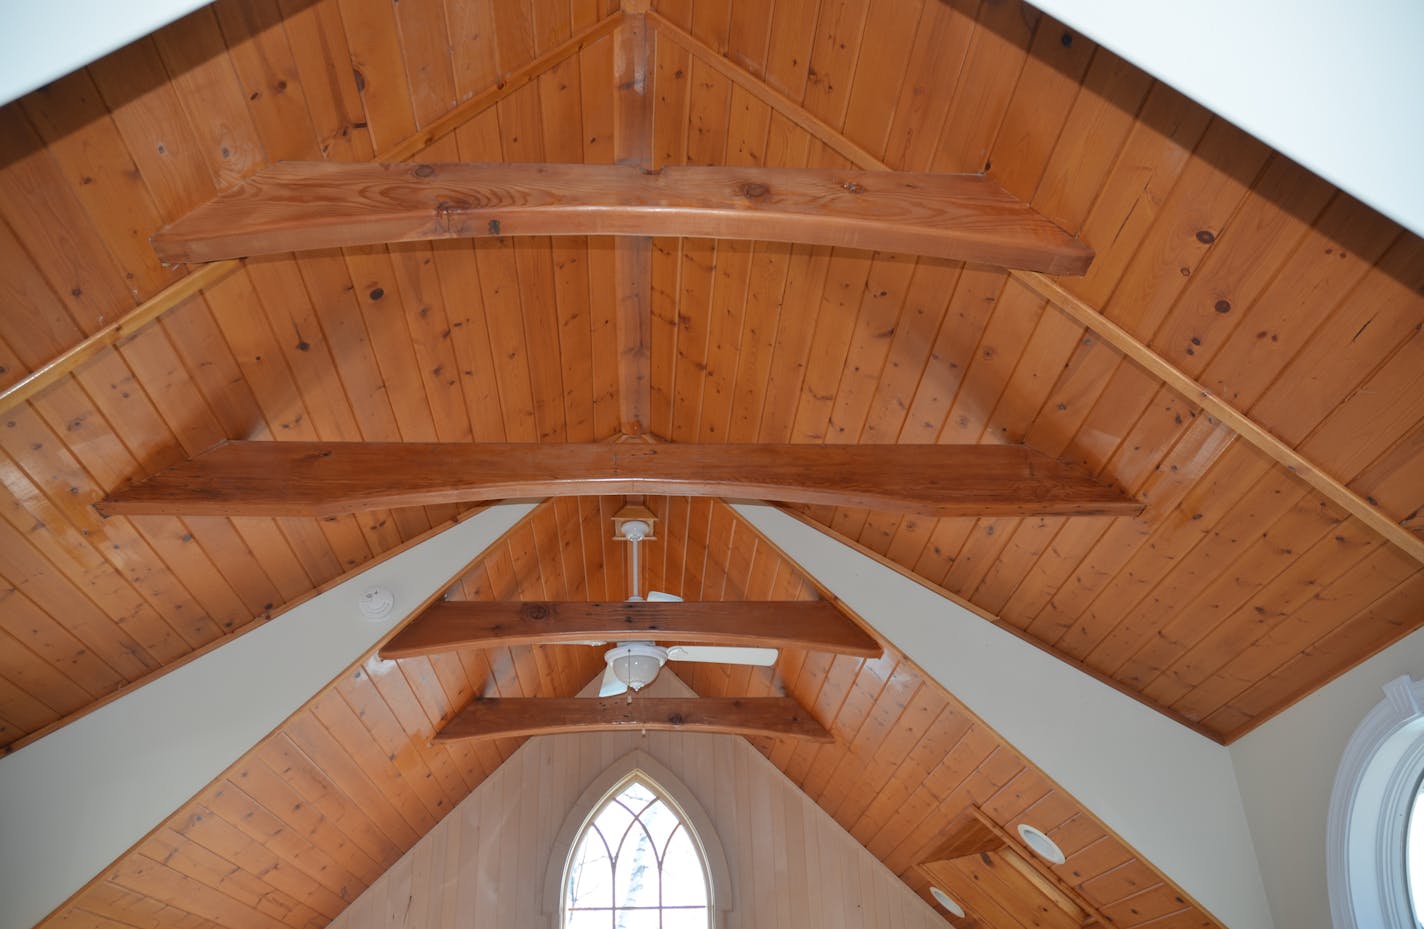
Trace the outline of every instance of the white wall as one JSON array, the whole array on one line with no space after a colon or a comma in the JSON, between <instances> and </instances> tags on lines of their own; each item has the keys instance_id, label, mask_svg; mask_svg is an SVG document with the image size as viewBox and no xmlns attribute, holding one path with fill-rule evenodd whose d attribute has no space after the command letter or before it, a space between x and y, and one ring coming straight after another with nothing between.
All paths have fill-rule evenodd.
<instances>
[{"instance_id":1,"label":"white wall","mask_svg":"<svg viewBox=\"0 0 1424 929\"><path fill-rule=\"evenodd\" d=\"M0 7L0 105L16 98L105 55L206 4L210 0L46 0L42 2L6 1Z\"/></svg>"},{"instance_id":2,"label":"white wall","mask_svg":"<svg viewBox=\"0 0 1424 929\"><path fill-rule=\"evenodd\" d=\"M1415 232L1424 235L1424 184L1418 167L1424 136L1424 7L1419 0L1163 0L1033 0L1035 4Z\"/></svg>"},{"instance_id":3,"label":"white wall","mask_svg":"<svg viewBox=\"0 0 1424 929\"><path fill-rule=\"evenodd\" d=\"M1326 833L1329 804L1337 768L1347 742L1367 713L1384 698L1382 685L1403 674L1424 679L1424 632L1419 630L1311 695L1232 745L1231 751L1270 904L1278 926L1299 929L1327 929L1331 924L1326 875Z\"/></svg>"},{"instance_id":4,"label":"white wall","mask_svg":"<svg viewBox=\"0 0 1424 929\"><path fill-rule=\"evenodd\" d=\"M557 924L545 897L545 874L550 855L566 853L554 847L564 821L583 793L609 766L637 748L671 771L696 798L717 830L734 887L734 908L726 914L725 929L947 929L947 923L741 737L702 734L618 732L531 738L333 922L328 929L539 929ZM691 693L666 669L646 693L676 695Z\"/></svg>"},{"instance_id":5,"label":"white wall","mask_svg":"<svg viewBox=\"0 0 1424 929\"><path fill-rule=\"evenodd\" d=\"M738 513L882 634L973 712L1231 929L1266 929L1272 921L1228 750L1094 679L889 568L775 508L764 504L735 504Z\"/></svg>"},{"instance_id":6,"label":"white wall","mask_svg":"<svg viewBox=\"0 0 1424 929\"><path fill-rule=\"evenodd\" d=\"M468 564L534 507L531 503L497 504L404 552L366 570L230 642L130 692L0 760L0 929L29 929L221 773L378 642L382 636L460 574ZM377 622L359 612L360 592L374 584L389 590L396 600L391 614Z\"/></svg>"}]
</instances>

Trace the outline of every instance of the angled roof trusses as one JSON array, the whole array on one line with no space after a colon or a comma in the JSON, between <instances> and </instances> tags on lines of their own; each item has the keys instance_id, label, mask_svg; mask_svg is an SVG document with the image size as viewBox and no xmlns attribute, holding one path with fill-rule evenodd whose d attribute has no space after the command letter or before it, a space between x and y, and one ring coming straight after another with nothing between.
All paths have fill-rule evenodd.
<instances>
[{"instance_id":1,"label":"angled roof trusses","mask_svg":"<svg viewBox=\"0 0 1424 929\"><path fill-rule=\"evenodd\" d=\"M1021 445L731 445L615 443L536 444L228 442L116 493L98 505L105 514L236 515L334 515L379 508L543 496L641 493L752 497L783 502L853 506L937 516L984 515L1137 515L1143 505L1076 468Z\"/></svg>"},{"instance_id":2,"label":"angled roof trusses","mask_svg":"<svg viewBox=\"0 0 1424 929\"><path fill-rule=\"evenodd\" d=\"M1184 397L1233 430L1240 437L1357 518L1415 560L1424 563L1424 539L1397 522L1244 413L1228 403L1094 307L1039 272L1013 269L1009 274L1154 375ZM654 11L647 15L659 35L671 41L808 132L859 169L891 171L893 167L730 59L726 58Z\"/></svg>"}]
</instances>

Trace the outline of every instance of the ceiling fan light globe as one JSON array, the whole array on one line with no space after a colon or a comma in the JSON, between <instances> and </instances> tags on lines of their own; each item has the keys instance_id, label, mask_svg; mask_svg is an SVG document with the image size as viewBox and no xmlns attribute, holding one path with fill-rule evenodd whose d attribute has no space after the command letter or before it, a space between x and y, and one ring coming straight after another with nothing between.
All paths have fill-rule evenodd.
<instances>
[{"instance_id":1,"label":"ceiling fan light globe","mask_svg":"<svg viewBox=\"0 0 1424 929\"><path fill-rule=\"evenodd\" d=\"M638 691L651 682L658 672L662 663L656 656L635 652L631 652L611 658L610 665L616 677L634 691Z\"/></svg>"}]
</instances>

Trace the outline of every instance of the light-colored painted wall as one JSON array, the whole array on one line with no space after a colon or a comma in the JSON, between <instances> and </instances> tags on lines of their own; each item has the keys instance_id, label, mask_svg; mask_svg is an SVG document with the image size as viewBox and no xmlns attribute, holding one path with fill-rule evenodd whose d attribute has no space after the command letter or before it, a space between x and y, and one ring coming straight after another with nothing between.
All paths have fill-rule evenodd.
<instances>
[{"instance_id":1,"label":"light-colored painted wall","mask_svg":"<svg viewBox=\"0 0 1424 929\"><path fill-rule=\"evenodd\" d=\"M330 929L539 929L557 925L556 912L545 907L545 874L551 853L562 857L567 850L553 848L565 819L587 787L627 753L641 749L679 778L704 809L717 831L734 887L734 908L726 914L725 929L946 929L947 923L752 747L740 737L698 734L621 732L537 737L527 742L331 924ZM681 695L690 693L667 669L647 692Z\"/></svg>"},{"instance_id":2,"label":"light-colored painted wall","mask_svg":"<svg viewBox=\"0 0 1424 929\"><path fill-rule=\"evenodd\" d=\"M261 740L429 598L449 584L474 559L532 509L533 503L508 503L489 507L467 520L293 608L265 624L124 695L0 760L0 929L29 929ZM372 585L385 588L395 596L392 612L381 620L368 620L359 610L360 593ZM219 726L214 724L213 707L226 708Z\"/></svg>"},{"instance_id":3,"label":"light-colored painted wall","mask_svg":"<svg viewBox=\"0 0 1424 929\"><path fill-rule=\"evenodd\" d=\"M1264 929L1273 925L1228 750L973 614L953 602L774 507L763 504L735 504L737 511L971 710L1231 929Z\"/></svg>"},{"instance_id":4,"label":"light-colored painted wall","mask_svg":"<svg viewBox=\"0 0 1424 929\"><path fill-rule=\"evenodd\" d=\"M1346 745L1366 714L1383 699L1382 685L1403 674L1424 679L1424 633L1421 629L1322 688L1232 745L1231 751L1270 904L1277 926L1298 929L1327 929L1331 924L1326 873L1326 835L1329 804L1338 765Z\"/></svg>"}]
</instances>

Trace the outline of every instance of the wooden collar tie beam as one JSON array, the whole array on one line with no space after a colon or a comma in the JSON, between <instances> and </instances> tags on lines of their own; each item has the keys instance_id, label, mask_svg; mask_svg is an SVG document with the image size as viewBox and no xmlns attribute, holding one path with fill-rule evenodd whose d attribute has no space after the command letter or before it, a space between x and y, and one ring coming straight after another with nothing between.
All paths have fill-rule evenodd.
<instances>
[{"instance_id":1,"label":"wooden collar tie beam","mask_svg":"<svg viewBox=\"0 0 1424 929\"><path fill-rule=\"evenodd\" d=\"M385 660L439 653L462 648L656 639L668 643L807 649L872 658L882 655L879 644L829 601L589 602L438 601L398 633L379 652Z\"/></svg>"},{"instance_id":2,"label":"wooden collar tie beam","mask_svg":"<svg viewBox=\"0 0 1424 929\"><path fill-rule=\"evenodd\" d=\"M306 250L445 238L496 238L506 236L595 235L706 237L790 242L915 254L1055 274L1082 275L1092 261L1093 251L985 176L839 170L738 167L668 167L650 173L635 165L523 164L355 164L287 162L268 168L159 231L151 240L159 258L170 263L189 263Z\"/></svg>"},{"instance_id":3,"label":"wooden collar tie beam","mask_svg":"<svg viewBox=\"0 0 1424 929\"><path fill-rule=\"evenodd\" d=\"M437 742L465 739L484 739L598 731L656 730L731 734L747 736L791 737L823 742L833 742L831 734L791 697L699 698L661 698L640 696L629 700L622 698L499 698L477 699L465 707L433 738Z\"/></svg>"},{"instance_id":4,"label":"wooden collar tie beam","mask_svg":"<svg viewBox=\"0 0 1424 929\"><path fill-rule=\"evenodd\" d=\"M934 516L1138 515L1143 505L1080 469L1020 445L885 445L509 444L229 442L118 491L96 505L102 514L265 516L326 516L386 508L521 498L634 493L752 498L778 502L842 506Z\"/></svg>"}]
</instances>

